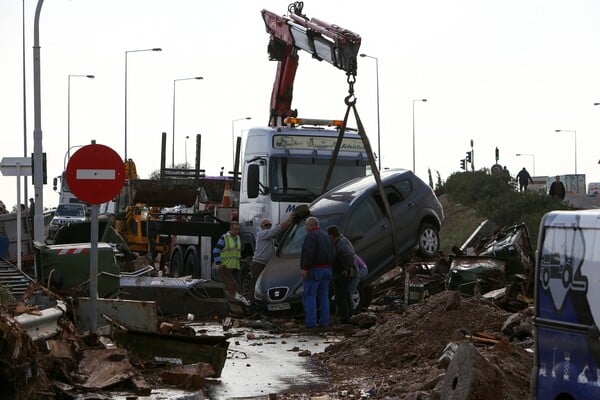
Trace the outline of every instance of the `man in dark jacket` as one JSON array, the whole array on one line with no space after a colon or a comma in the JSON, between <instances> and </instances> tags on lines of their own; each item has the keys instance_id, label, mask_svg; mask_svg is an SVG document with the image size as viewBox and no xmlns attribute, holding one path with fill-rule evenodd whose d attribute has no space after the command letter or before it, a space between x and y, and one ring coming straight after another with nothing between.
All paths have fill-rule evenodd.
<instances>
[{"instance_id":1,"label":"man in dark jacket","mask_svg":"<svg viewBox=\"0 0 600 400\"><path fill-rule=\"evenodd\" d=\"M342 234L336 225L332 225L327 228L327 232L335 246L336 253L333 268L333 281L335 296L336 309L339 320L342 324L348 324L353 311L352 296L350 292L350 285L352 281L358 274L354 249L350 241Z\"/></svg>"},{"instance_id":2,"label":"man in dark jacket","mask_svg":"<svg viewBox=\"0 0 600 400\"><path fill-rule=\"evenodd\" d=\"M305 316L305 326L308 328L315 328L317 324L321 327L329 327L329 287L332 276L332 267L335 255L335 249L328 235L319 228L319 220L315 217L308 217L305 223L307 233L303 243L302 248L300 263L303 280L303 300ZM319 308L319 319L317 322L317 303Z\"/></svg>"},{"instance_id":3,"label":"man in dark jacket","mask_svg":"<svg viewBox=\"0 0 600 400\"><path fill-rule=\"evenodd\" d=\"M566 191L564 185L560 180L560 176L557 175L555 178L555 182L552 183L550 188L549 191L549 195L554 198L558 199L562 201L564 200L566 193Z\"/></svg>"},{"instance_id":4,"label":"man in dark jacket","mask_svg":"<svg viewBox=\"0 0 600 400\"><path fill-rule=\"evenodd\" d=\"M523 169L517 174L517 178L519 185L519 192L526 191L529 183L533 183L533 181L529 173L524 166Z\"/></svg>"}]
</instances>

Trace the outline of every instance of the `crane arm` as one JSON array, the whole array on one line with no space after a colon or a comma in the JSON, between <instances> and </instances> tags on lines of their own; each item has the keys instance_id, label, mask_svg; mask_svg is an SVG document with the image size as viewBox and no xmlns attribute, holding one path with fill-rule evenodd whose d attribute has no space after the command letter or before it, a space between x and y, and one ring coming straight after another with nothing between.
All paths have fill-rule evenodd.
<instances>
[{"instance_id":1,"label":"crane arm","mask_svg":"<svg viewBox=\"0 0 600 400\"><path fill-rule=\"evenodd\" d=\"M304 50L320 61L325 61L344 71L349 75L356 75L357 69L357 57L361 42L360 36L344 28L314 18L310 19L302 14L303 2L297 2L289 5L290 16L280 16L267 10L262 10L263 19L270 37L268 49L269 59L273 61L278 61L278 65L271 98L271 112L269 126L276 126L281 125L281 121L288 116L295 116L296 112L291 109L293 86L298 64L298 50Z\"/></svg>"}]
</instances>

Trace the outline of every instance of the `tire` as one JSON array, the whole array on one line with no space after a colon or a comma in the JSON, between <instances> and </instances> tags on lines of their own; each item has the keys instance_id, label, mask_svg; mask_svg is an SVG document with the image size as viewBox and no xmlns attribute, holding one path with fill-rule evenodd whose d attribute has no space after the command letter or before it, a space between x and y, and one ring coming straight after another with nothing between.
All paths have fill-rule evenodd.
<instances>
[{"instance_id":1,"label":"tire","mask_svg":"<svg viewBox=\"0 0 600 400\"><path fill-rule=\"evenodd\" d=\"M199 265L198 261L197 250L195 246L190 246L186 251L184 265L184 276L190 276L195 277L199 276Z\"/></svg>"},{"instance_id":2,"label":"tire","mask_svg":"<svg viewBox=\"0 0 600 400\"><path fill-rule=\"evenodd\" d=\"M184 275L184 258L183 249L178 245L173 252L171 257L170 264L170 275L173 277L179 277Z\"/></svg>"},{"instance_id":3,"label":"tire","mask_svg":"<svg viewBox=\"0 0 600 400\"><path fill-rule=\"evenodd\" d=\"M438 254L440 243L439 232L432 224L428 223L422 223L419 229L417 251L422 257L428 258L432 258Z\"/></svg>"}]
</instances>

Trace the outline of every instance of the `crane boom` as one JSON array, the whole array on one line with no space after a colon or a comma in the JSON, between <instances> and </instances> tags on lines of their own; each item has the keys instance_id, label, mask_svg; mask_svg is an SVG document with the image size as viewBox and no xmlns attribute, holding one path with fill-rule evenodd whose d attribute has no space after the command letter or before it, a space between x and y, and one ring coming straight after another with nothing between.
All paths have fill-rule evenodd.
<instances>
[{"instance_id":1,"label":"crane boom","mask_svg":"<svg viewBox=\"0 0 600 400\"><path fill-rule=\"evenodd\" d=\"M268 52L270 61L278 61L278 65L271 98L269 126L280 126L284 118L290 116L296 116L296 112L291 109L293 86L298 64L298 50L304 50L320 61L325 61L346 72L346 74L355 76L357 71L357 57L361 42L360 36L348 30L315 18L309 19L302 14L303 2L297 2L288 6L289 16L280 16L267 10L262 10L263 19L270 37Z\"/></svg>"}]
</instances>

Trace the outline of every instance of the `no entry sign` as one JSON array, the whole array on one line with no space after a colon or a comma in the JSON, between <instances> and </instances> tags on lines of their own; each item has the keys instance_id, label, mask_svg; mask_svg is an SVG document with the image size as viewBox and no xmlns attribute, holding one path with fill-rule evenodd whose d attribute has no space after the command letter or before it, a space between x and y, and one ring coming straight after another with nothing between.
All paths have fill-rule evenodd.
<instances>
[{"instance_id":1,"label":"no entry sign","mask_svg":"<svg viewBox=\"0 0 600 400\"><path fill-rule=\"evenodd\" d=\"M124 164L119 155L112 149L106 146L98 144L92 144L83 147L76 151L71 157L67 166L66 173L67 182L73 194L82 201L92 204L101 204L113 199L119 192L124 185L125 177L125 171Z\"/></svg>"}]
</instances>

